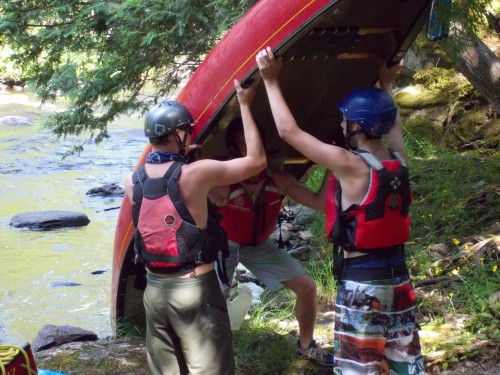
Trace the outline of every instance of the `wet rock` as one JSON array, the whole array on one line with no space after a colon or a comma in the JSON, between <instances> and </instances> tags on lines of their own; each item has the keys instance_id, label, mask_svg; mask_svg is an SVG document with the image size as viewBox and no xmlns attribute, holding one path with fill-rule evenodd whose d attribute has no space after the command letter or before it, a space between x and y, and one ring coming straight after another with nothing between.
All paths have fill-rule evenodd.
<instances>
[{"instance_id":1,"label":"wet rock","mask_svg":"<svg viewBox=\"0 0 500 375\"><path fill-rule=\"evenodd\" d=\"M2 116L4 117L0 117L0 125L17 126L30 126L34 125L33 121L28 118L19 116Z\"/></svg>"},{"instance_id":2,"label":"wet rock","mask_svg":"<svg viewBox=\"0 0 500 375\"><path fill-rule=\"evenodd\" d=\"M280 224L282 225L280 226L282 230L286 230L292 232L297 230L294 224L290 223L287 223L285 222Z\"/></svg>"},{"instance_id":3,"label":"wet rock","mask_svg":"<svg viewBox=\"0 0 500 375\"><path fill-rule=\"evenodd\" d=\"M294 217L293 223L297 226L301 227L306 226L312 223L318 211L315 210L304 206L301 206L297 211L295 218Z\"/></svg>"},{"instance_id":4,"label":"wet rock","mask_svg":"<svg viewBox=\"0 0 500 375\"><path fill-rule=\"evenodd\" d=\"M28 212L15 215L11 220L10 225L17 228L27 228L31 230L49 230L67 227L79 227L88 225L90 221L86 214L76 212L66 211L37 211L35 212Z\"/></svg>"},{"instance_id":5,"label":"wet rock","mask_svg":"<svg viewBox=\"0 0 500 375\"><path fill-rule=\"evenodd\" d=\"M76 327L65 325L44 325L37 336L32 343L32 348L35 352L47 349L67 343L81 341L96 341L99 337L93 332Z\"/></svg>"},{"instance_id":6,"label":"wet rock","mask_svg":"<svg viewBox=\"0 0 500 375\"><path fill-rule=\"evenodd\" d=\"M111 184L103 185L103 186L91 189L87 191L86 195L93 196L100 196L104 197L113 196L123 196L124 194L124 189L117 185L113 183Z\"/></svg>"},{"instance_id":7,"label":"wet rock","mask_svg":"<svg viewBox=\"0 0 500 375\"><path fill-rule=\"evenodd\" d=\"M103 270L97 270L90 273L93 275L97 275L105 273L111 270L109 269L105 269Z\"/></svg>"},{"instance_id":8,"label":"wet rock","mask_svg":"<svg viewBox=\"0 0 500 375\"><path fill-rule=\"evenodd\" d=\"M239 283L253 283L258 286L265 288L265 286L258 278L245 268L244 267L243 265L239 264L236 270L235 269L234 279Z\"/></svg>"},{"instance_id":9,"label":"wet rock","mask_svg":"<svg viewBox=\"0 0 500 375\"><path fill-rule=\"evenodd\" d=\"M285 243L289 242L292 237L293 233L293 232L283 229L281 229L281 232L278 228L277 230L275 230L271 236L272 239L276 241L279 241L280 239L280 234L281 236L281 241L285 242Z\"/></svg>"},{"instance_id":10,"label":"wet rock","mask_svg":"<svg viewBox=\"0 0 500 375\"><path fill-rule=\"evenodd\" d=\"M81 283L66 281L55 281L57 282L53 282L49 285L52 287L70 287L83 285Z\"/></svg>"}]
</instances>

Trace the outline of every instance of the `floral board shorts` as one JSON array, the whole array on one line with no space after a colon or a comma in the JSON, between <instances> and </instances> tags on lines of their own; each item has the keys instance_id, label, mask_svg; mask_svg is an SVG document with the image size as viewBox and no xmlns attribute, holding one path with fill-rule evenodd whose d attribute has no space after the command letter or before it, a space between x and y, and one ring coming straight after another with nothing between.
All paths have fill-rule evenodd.
<instances>
[{"instance_id":1,"label":"floral board shorts","mask_svg":"<svg viewBox=\"0 0 500 375\"><path fill-rule=\"evenodd\" d=\"M334 341L336 366L334 373L339 374L379 374L404 375L408 374L425 375L424 364L419 339L415 310L415 295L405 266L398 265L395 269L391 266L377 269L354 269L349 272L344 271L337 295L336 306L335 337ZM373 279L382 275L390 278ZM372 277L372 281L358 280Z\"/></svg>"}]
</instances>

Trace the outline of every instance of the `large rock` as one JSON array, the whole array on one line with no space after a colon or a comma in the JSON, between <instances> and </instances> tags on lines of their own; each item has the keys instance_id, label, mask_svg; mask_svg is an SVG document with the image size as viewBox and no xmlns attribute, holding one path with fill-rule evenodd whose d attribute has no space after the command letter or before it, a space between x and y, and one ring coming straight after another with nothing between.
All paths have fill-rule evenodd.
<instances>
[{"instance_id":1,"label":"large rock","mask_svg":"<svg viewBox=\"0 0 500 375\"><path fill-rule=\"evenodd\" d=\"M146 346L144 338L131 338L129 339L103 339L95 341L79 342L73 342L34 353L35 358L38 368L53 369L69 374L78 374L97 375L108 374L141 375L150 374L146 358Z\"/></svg>"},{"instance_id":2,"label":"large rock","mask_svg":"<svg viewBox=\"0 0 500 375\"><path fill-rule=\"evenodd\" d=\"M18 228L27 228L33 230L49 230L67 227L79 227L88 225L90 221L86 214L76 212L66 211L38 211L36 212L28 212L15 215L10 222L11 226Z\"/></svg>"},{"instance_id":3,"label":"large rock","mask_svg":"<svg viewBox=\"0 0 500 375\"><path fill-rule=\"evenodd\" d=\"M32 348L35 352L47 349L67 343L81 341L94 341L98 339L98 336L93 332L76 327L65 325L44 325L37 336L32 343Z\"/></svg>"},{"instance_id":4,"label":"large rock","mask_svg":"<svg viewBox=\"0 0 500 375\"><path fill-rule=\"evenodd\" d=\"M17 116L2 116L4 117L0 117L0 125L19 126L30 126L34 125L33 121L25 117Z\"/></svg>"}]
</instances>

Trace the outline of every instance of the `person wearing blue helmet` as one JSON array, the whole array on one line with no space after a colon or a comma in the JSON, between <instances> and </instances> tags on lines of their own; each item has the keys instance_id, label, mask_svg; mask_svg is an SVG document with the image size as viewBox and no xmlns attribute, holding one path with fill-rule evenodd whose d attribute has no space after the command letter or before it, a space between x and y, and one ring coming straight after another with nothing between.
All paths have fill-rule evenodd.
<instances>
[{"instance_id":1,"label":"person wearing blue helmet","mask_svg":"<svg viewBox=\"0 0 500 375\"><path fill-rule=\"evenodd\" d=\"M351 138L359 134L364 133L367 139L379 139L390 131L395 123L397 112L397 107L391 96L383 90L373 87L354 89L338 104L338 108L342 113L346 122L346 146L351 149L354 148L351 144ZM357 123L360 127L352 131L353 123Z\"/></svg>"},{"instance_id":2,"label":"person wearing blue helmet","mask_svg":"<svg viewBox=\"0 0 500 375\"><path fill-rule=\"evenodd\" d=\"M406 165L407 155L402 136L402 124L393 98L392 85L399 71L399 64L389 68L383 63L379 71L379 88L370 87L353 90L337 105L344 118L341 125L348 144L346 148L323 142L300 129L283 96L278 80L281 64L269 47L257 53L256 60L265 85L272 112L280 137L309 159L333 172L325 200L326 234L334 245L334 275L338 285L337 293L334 341L335 363L334 374L425 374L416 320L415 297L404 255L404 244L409 235L409 208L411 197L408 169Z\"/></svg>"}]
</instances>

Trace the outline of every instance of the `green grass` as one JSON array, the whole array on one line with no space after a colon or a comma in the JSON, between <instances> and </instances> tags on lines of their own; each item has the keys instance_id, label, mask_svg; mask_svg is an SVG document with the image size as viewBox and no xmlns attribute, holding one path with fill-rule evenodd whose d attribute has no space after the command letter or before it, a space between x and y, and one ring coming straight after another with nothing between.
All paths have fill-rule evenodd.
<instances>
[{"instance_id":1,"label":"green grass","mask_svg":"<svg viewBox=\"0 0 500 375\"><path fill-rule=\"evenodd\" d=\"M412 217L411 226L411 239L423 245L428 245L438 240L451 240L456 237L465 236L484 231L490 225L500 218L500 205L498 201L498 187L500 183L500 153L488 155L489 151L473 151L461 154L443 151L429 158L411 158L409 163L411 176L411 180L414 185L411 212Z\"/></svg>"},{"instance_id":2,"label":"green grass","mask_svg":"<svg viewBox=\"0 0 500 375\"><path fill-rule=\"evenodd\" d=\"M272 327L267 327L261 324L256 325L254 321L246 321L240 329L234 333L234 349L236 360L236 366L238 375L251 374L273 375L276 374L288 374L292 373L293 365L290 360L294 355L295 348L292 343L279 333Z\"/></svg>"},{"instance_id":3,"label":"green grass","mask_svg":"<svg viewBox=\"0 0 500 375\"><path fill-rule=\"evenodd\" d=\"M306 270L310 277L316 282L317 288L318 304L324 309L328 308L333 311L334 307L334 300L336 293L336 284L332 274L333 264L332 254L321 259L315 260L310 260L306 266ZM330 249L333 246L329 245Z\"/></svg>"},{"instance_id":4,"label":"green grass","mask_svg":"<svg viewBox=\"0 0 500 375\"><path fill-rule=\"evenodd\" d=\"M292 374L297 370L297 366L289 359L293 358L296 348L292 341L285 338L286 330L280 326L280 322L294 320L293 310L295 305L291 292L283 290L275 294L265 290L261 296L261 304L251 306L249 319L245 320L242 326L234 335L234 348L238 375L253 374L271 375L276 374Z\"/></svg>"}]
</instances>

